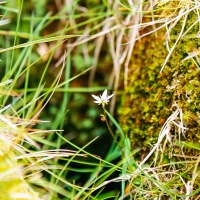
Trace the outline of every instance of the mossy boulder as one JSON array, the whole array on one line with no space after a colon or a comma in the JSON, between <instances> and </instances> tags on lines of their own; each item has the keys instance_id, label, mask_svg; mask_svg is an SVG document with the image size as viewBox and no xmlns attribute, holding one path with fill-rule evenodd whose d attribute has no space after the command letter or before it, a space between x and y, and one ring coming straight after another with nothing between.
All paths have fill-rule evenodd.
<instances>
[{"instance_id":1,"label":"mossy boulder","mask_svg":"<svg viewBox=\"0 0 200 200\"><path fill-rule=\"evenodd\" d=\"M170 40L166 40L167 34L166 29L162 29L154 33L143 38L135 44L128 76L128 83L121 101L121 106L118 111L119 119L122 128L131 140L132 148L140 147L142 152L147 152L157 140L162 127L166 121L173 113L178 108L180 111L179 119L174 119L173 127L169 130L171 135L178 135L180 121L184 126L184 133L181 137L182 141L198 143L200 140L200 62L198 56L200 53L200 39L198 38L199 24L195 23L198 18L197 14L191 12L188 16L183 33L188 32L183 36L181 37L171 54L161 73L160 71L170 51L178 39L178 35L181 31L183 24L183 20L180 19L170 32ZM150 31L150 28L145 28L142 33Z\"/></svg>"},{"instance_id":2,"label":"mossy boulder","mask_svg":"<svg viewBox=\"0 0 200 200\"><path fill-rule=\"evenodd\" d=\"M148 166L147 170L151 178L156 176L155 180L159 180L165 189L157 190L157 184L155 190L157 195L163 199L189 199L189 197L198 198L200 185L199 166L200 159L199 155L200 147L199 143L200 139L200 62L199 58L200 52L199 26L198 22L198 16L195 12L191 12L182 18L187 17L185 25L183 28L184 21L181 17L179 21L173 24L173 28L167 31L163 28L147 36L136 42L129 69L127 85L121 99L121 105L118 110L118 115L120 124L124 132L130 140L132 146L132 150L139 148L138 154L134 156L140 164ZM148 190L152 191L152 184L148 184L149 180L146 180L147 183L144 191L141 192L142 195L146 193L151 196ZM142 30L141 35L153 30L149 27ZM135 195L134 186L131 192ZM153 194L151 199L155 199L155 194Z\"/></svg>"}]
</instances>

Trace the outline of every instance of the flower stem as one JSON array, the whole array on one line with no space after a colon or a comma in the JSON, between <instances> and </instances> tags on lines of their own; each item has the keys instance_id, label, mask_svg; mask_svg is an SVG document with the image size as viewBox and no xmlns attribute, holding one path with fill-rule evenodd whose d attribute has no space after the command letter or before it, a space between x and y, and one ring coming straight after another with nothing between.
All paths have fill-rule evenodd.
<instances>
[{"instance_id":1,"label":"flower stem","mask_svg":"<svg viewBox=\"0 0 200 200\"><path fill-rule=\"evenodd\" d=\"M119 142L117 141L113 132L108 122L107 117L105 110L104 106L103 108L102 106L104 113L104 118L108 129L112 137L116 143L118 147L124 156L124 153L120 146Z\"/></svg>"}]
</instances>

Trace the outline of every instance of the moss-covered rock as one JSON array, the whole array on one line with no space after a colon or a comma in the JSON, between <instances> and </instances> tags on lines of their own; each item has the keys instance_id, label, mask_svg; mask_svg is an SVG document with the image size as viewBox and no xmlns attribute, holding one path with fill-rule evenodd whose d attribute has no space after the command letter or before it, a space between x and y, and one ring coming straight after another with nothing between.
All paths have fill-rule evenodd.
<instances>
[{"instance_id":1,"label":"moss-covered rock","mask_svg":"<svg viewBox=\"0 0 200 200\"><path fill-rule=\"evenodd\" d=\"M198 36L199 32L198 15L194 12L189 12L184 29L183 28L184 20L180 19L168 32L163 28L156 33L144 37L135 44L128 76L128 83L121 100L121 105L118 110L120 124L125 133L130 139L133 150L139 147L141 150L136 158L138 162L150 166L147 170L148 176L156 178L152 182L159 180L163 188L159 190L157 184L155 188L156 194L148 191L153 191L152 186L148 180L143 180L142 184L147 184L145 188L137 198L142 200L141 196L147 194L149 199L155 199L157 197L164 199L189 199L189 197L198 198L200 177L199 174L199 163L200 159L199 155L200 127L200 63L198 55L200 54L200 41ZM133 180L133 187L131 193L136 196L135 190L137 191ZM151 31L150 28L145 28L141 34ZM179 41L177 41L182 29L183 31ZM168 35L170 39L166 39L166 32L171 34ZM168 56L171 49L173 49L172 53Z\"/></svg>"},{"instance_id":2,"label":"moss-covered rock","mask_svg":"<svg viewBox=\"0 0 200 200\"><path fill-rule=\"evenodd\" d=\"M146 36L136 43L132 58L132 63L129 68L128 83L123 97L121 106L118 111L120 123L122 128L131 140L133 148L140 147L143 151L147 151L156 141L163 125L167 119L178 107L182 113L181 118L185 128L185 141L199 142L200 138L200 69L200 64L198 58L198 56L190 58L188 56L199 52L200 41L197 37L199 26L197 22L179 41L164 67L163 71L160 74L160 71L166 58L169 53L166 43L166 33L165 29L159 30L157 33L157 37L153 34ZM182 28L183 22L184 21L180 20L171 31L168 46L170 49L174 45ZM190 28L197 20L198 16L194 13L191 12L188 16L184 31ZM178 126L174 125L170 133L179 131ZM146 29L145 32L150 31Z\"/></svg>"}]
</instances>

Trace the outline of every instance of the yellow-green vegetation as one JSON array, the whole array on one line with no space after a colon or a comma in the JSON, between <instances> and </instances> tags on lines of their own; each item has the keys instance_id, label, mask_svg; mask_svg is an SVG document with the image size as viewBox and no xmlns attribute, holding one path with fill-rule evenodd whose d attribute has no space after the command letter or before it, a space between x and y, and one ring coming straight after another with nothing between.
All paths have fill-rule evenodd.
<instances>
[{"instance_id":1,"label":"yellow-green vegetation","mask_svg":"<svg viewBox=\"0 0 200 200\"><path fill-rule=\"evenodd\" d=\"M157 31L152 28L147 27L140 32L141 36L153 30L153 33L144 37L136 43L132 56L131 66L129 66L128 83L122 99L121 106L118 110L120 125L131 141L132 149L139 147L141 149L139 159L143 158L148 154L151 158L149 164L153 161L153 166L159 167L155 170L161 175L157 176L165 182L174 182L175 185L170 187L173 192L173 198L177 197L181 198L181 194L185 193L196 196L194 191L193 195L192 191L200 187L199 167L197 167L199 163L200 119L200 64L198 55L200 54L199 46L200 47L198 14L199 10L194 9L193 11L181 10L182 8L177 6L179 2L177 3L165 4L164 11L159 9L157 17L163 18L172 15L178 19L174 22L165 26ZM177 17L182 11L187 13L178 18ZM164 176L164 171L168 174ZM164 192L161 196L165 197ZM154 151L151 148L155 146ZM173 19L169 17L168 20ZM179 162L186 162L180 164Z\"/></svg>"},{"instance_id":2,"label":"yellow-green vegetation","mask_svg":"<svg viewBox=\"0 0 200 200\"><path fill-rule=\"evenodd\" d=\"M24 169L23 170L24 165L20 164L20 163L18 159L19 151L23 152L23 151L19 144L22 138L21 136L22 130L18 129L16 125L11 123L10 119L2 115L1 117L0 126L0 182L0 199L3 200L21 199L38 200L39 198L38 193L33 190L28 183L25 178Z\"/></svg>"}]
</instances>

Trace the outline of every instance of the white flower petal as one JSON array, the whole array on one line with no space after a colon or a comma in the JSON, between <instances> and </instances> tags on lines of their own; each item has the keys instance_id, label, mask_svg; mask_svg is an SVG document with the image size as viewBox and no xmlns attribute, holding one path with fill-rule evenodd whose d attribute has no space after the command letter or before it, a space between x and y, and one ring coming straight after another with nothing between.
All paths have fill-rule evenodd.
<instances>
[{"instance_id":1,"label":"white flower petal","mask_svg":"<svg viewBox=\"0 0 200 200\"><path fill-rule=\"evenodd\" d=\"M107 88L103 93L101 97L101 99L104 99L102 100L106 99L107 95Z\"/></svg>"},{"instance_id":2,"label":"white flower petal","mask_svg":"<svg viewBox=\"0 0 200 200\"><path fill-rule=\"evenodd\" d=\"M101 101L101 98L95 95L92 95L93 98L99 101L100 99Z\"/></svg>"},{"instance_id":3,"label":"white flower petal","mask_svg":"<svg viewBox=\"0 0 200 200\"><path fill-rule=\"evenodd\" d=\"M113 94L111 95L106 98L108 100L109 99L113 96L115 95Z\"/></svg>"}]
</instances>

